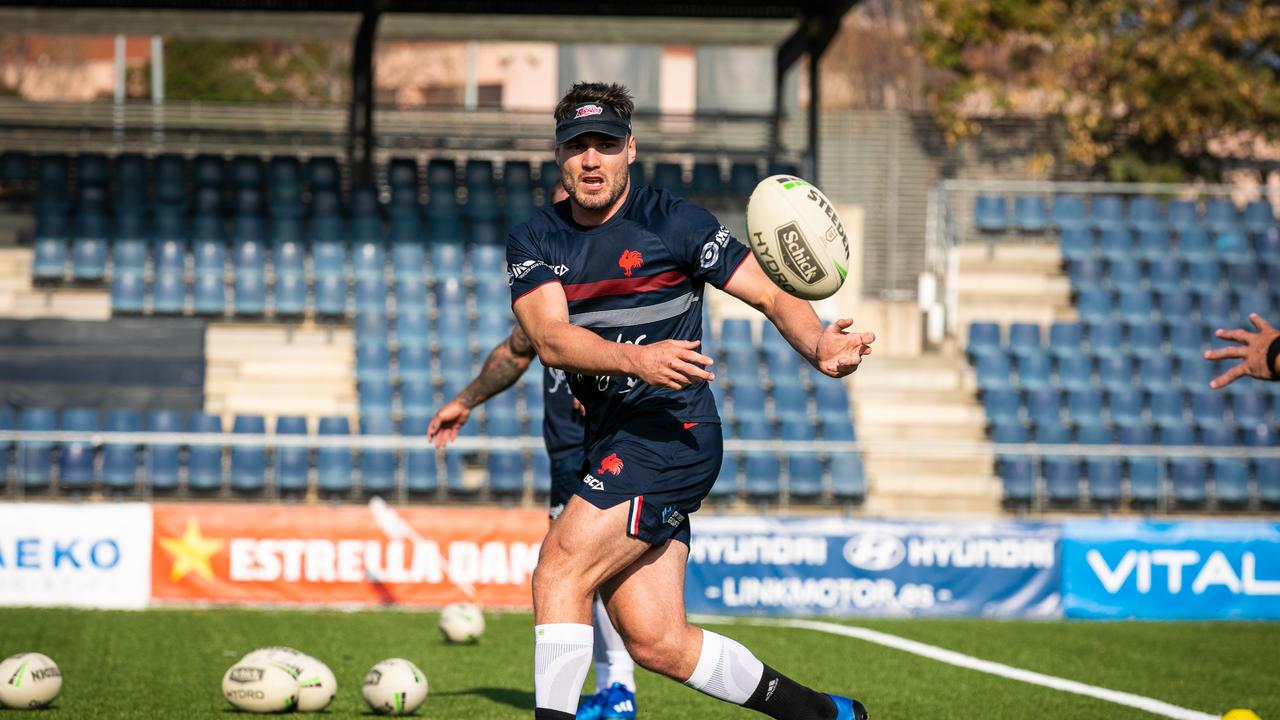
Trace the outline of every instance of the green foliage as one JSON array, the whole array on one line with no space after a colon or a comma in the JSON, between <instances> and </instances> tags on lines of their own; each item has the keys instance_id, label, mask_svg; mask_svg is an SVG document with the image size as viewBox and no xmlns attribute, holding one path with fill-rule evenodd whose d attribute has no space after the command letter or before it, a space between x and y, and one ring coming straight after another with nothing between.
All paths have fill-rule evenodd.
<instances>
[{"instance_id":1,"label":"green foliage","mask_svg":"<svg viewBox=\"0 0 1280 720\"><path fill-rule=\"evenodd\" d=\"M1280 137L1280 4L1258 0L924 0L925 24L918 38L927 61L948 72L948 79L933 93L939 120L952 140L977 130L969 118L982 114L1058 114L1065 120L1071 158L1117 179L1167 180L1214 174L1211 157L1230 153L1233 146Z\"/></svg>"},{"instance_id":2,"label":"green foliage","mask_svg":"<svg viewBox=\"0 0 1280 720\"><path fill-rule=\"evenodd\" d=\"M230 41L170 39L165 44L165 89L167 98L176 101L245 102L331 102L340 100L346 88L349 64L344 50L324 42L291 43L267 41Z\"/></svg>"}]
</instances>

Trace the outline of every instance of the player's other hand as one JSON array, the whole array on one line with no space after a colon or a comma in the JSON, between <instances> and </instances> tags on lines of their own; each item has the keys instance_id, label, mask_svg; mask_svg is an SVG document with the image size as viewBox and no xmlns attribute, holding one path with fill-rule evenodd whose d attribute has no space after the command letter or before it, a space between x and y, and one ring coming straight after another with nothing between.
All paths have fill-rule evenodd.
<instances>
[{"instance_id":1,"label":"player's other hand","mask_svg":"<svg viewBox=\"0 0 1280 720\"><path fill-rule=\"evenodd\" d=\"M431 420L427 432L427 437L435 442L436 448L444 448L457 438L459 432L469 418L471 410L456 399L451 401L439 409Z\"/></svg>"},{"instance_id":2,"label":"player's other hand","mask_svg":"<svg viewBox=\"0 0 1280 720\"><path fill-rule=\"evenodd\" d=\"M844 377L856 371L863 357L871 353L871 344L876 339L873 332L848 330L853 324L853 319L840 319L828 326L820 337L817 348L815 367L823 373L831 377Z\"/></svg>"},{"instance_id":3,"label":"player's other hand","mask_svg":"<svg viewBox=\"0 0 1280 720\"><path fill-rule=\"evenodd\" d=\"M1273 326L1256 313L1251 313L1249 319L1258 332L1252 333L1244 329L1218 329L1215 334L1217 338L1232 341L1240 344L1204 352L1204 359L1214 361L1237 358L1242 360L1211 381L1210 388L1220 389L1246 375L1255 379L1266 380L1274 379L1273 368L1267 367L1267 353L1270 346L1280 334Z\"/></svg>"},{"instance_id":4,"label":"player's other hand","mask_svg":"<svg viewBox=\"0 0 1280 720\"><path fill-rule=\"evenodd\" d=\"M650 385L678 390L698 382L715 380L714 374L704 368L713 365L713 360L697 351L701 341L664 340L650 345L634 346L632 353L633 365L631 374Z\"/></svg>"}]
</instances>

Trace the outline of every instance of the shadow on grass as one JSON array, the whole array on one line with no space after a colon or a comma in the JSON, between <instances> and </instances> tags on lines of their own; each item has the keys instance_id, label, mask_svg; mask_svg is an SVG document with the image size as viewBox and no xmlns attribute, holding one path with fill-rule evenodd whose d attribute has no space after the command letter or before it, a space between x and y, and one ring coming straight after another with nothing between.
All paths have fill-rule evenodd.
<instances>
[{"instance_id":1,"label":"shadow on grass","mask_svg":"<svg viewBox=\"0 0 1280 720\"><path fill-rule=\"evenodd\" d=\"M535 710L535 696L533 692L510 688L488 687L480 687L457 691L436 693L432 694L437 697L444 696L478 696L483 697L493 702L506 705L519 710L531 711Z\"/></svg>"}]
</instances>

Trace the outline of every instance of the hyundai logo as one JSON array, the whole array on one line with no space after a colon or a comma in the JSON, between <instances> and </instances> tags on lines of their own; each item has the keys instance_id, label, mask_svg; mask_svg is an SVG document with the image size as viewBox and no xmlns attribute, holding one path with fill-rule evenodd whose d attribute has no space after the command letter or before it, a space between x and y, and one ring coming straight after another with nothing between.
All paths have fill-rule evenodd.
<instances>
[{"instance_id":1,"label":"hyundai logo","mask_svg":"<svg viewBox=\"0 0 1280 720\"><path fill-rule=\"evenodd\" d=\"M862 533L851 536L844 546L843 554L848 564L867 571L884 571L895 567L903 561L906 555L905 544L898 538L890 535L873 533Z\"/></svg>"}]
</instances>

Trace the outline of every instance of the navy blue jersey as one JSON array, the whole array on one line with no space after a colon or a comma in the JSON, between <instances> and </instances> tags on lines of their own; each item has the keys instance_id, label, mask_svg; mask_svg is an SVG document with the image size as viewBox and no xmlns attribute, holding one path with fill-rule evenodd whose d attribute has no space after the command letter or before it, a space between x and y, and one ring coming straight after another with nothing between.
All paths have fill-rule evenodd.
<instances>
[{"instance_id":1,"label":"navy blue jersey","mask_svg":"<svg viewBox=\"0 0 1280 720\"><path fill-rule=\"evenodd\" d=\"M622 208L607 223L585 228L573 222L568 200L546 209L509 233L507 250L508 272L513 304L526 294L547 283L561 282L567 299L571 322L611 342L647 344L669 339L702 340L702 295L707 282L722 289L749 254L709 212L663 191L644 186L633 186ZM630 377L587 376L568 373L570 390L587 408L587 435L593 438L618 426L626 417L651 413L668 415L685 422L719 422L711 391L702 382L680 390L654 387Z\"/></svg>"},{"instance_id":2,"label":"navy blue jersey","mask_svg":"<svg viewBox=\"0 0 1280 720\"><path fill-rule=\"evenodd\" d=\"M573 397L568 386L566 374L563 370L543 367L544 418L543 423L543 435L548 454L553 458L573 452L582 453L584 446L584 430L585 422L581 414L573 406Z\"/></svg>"}]
</instances>

